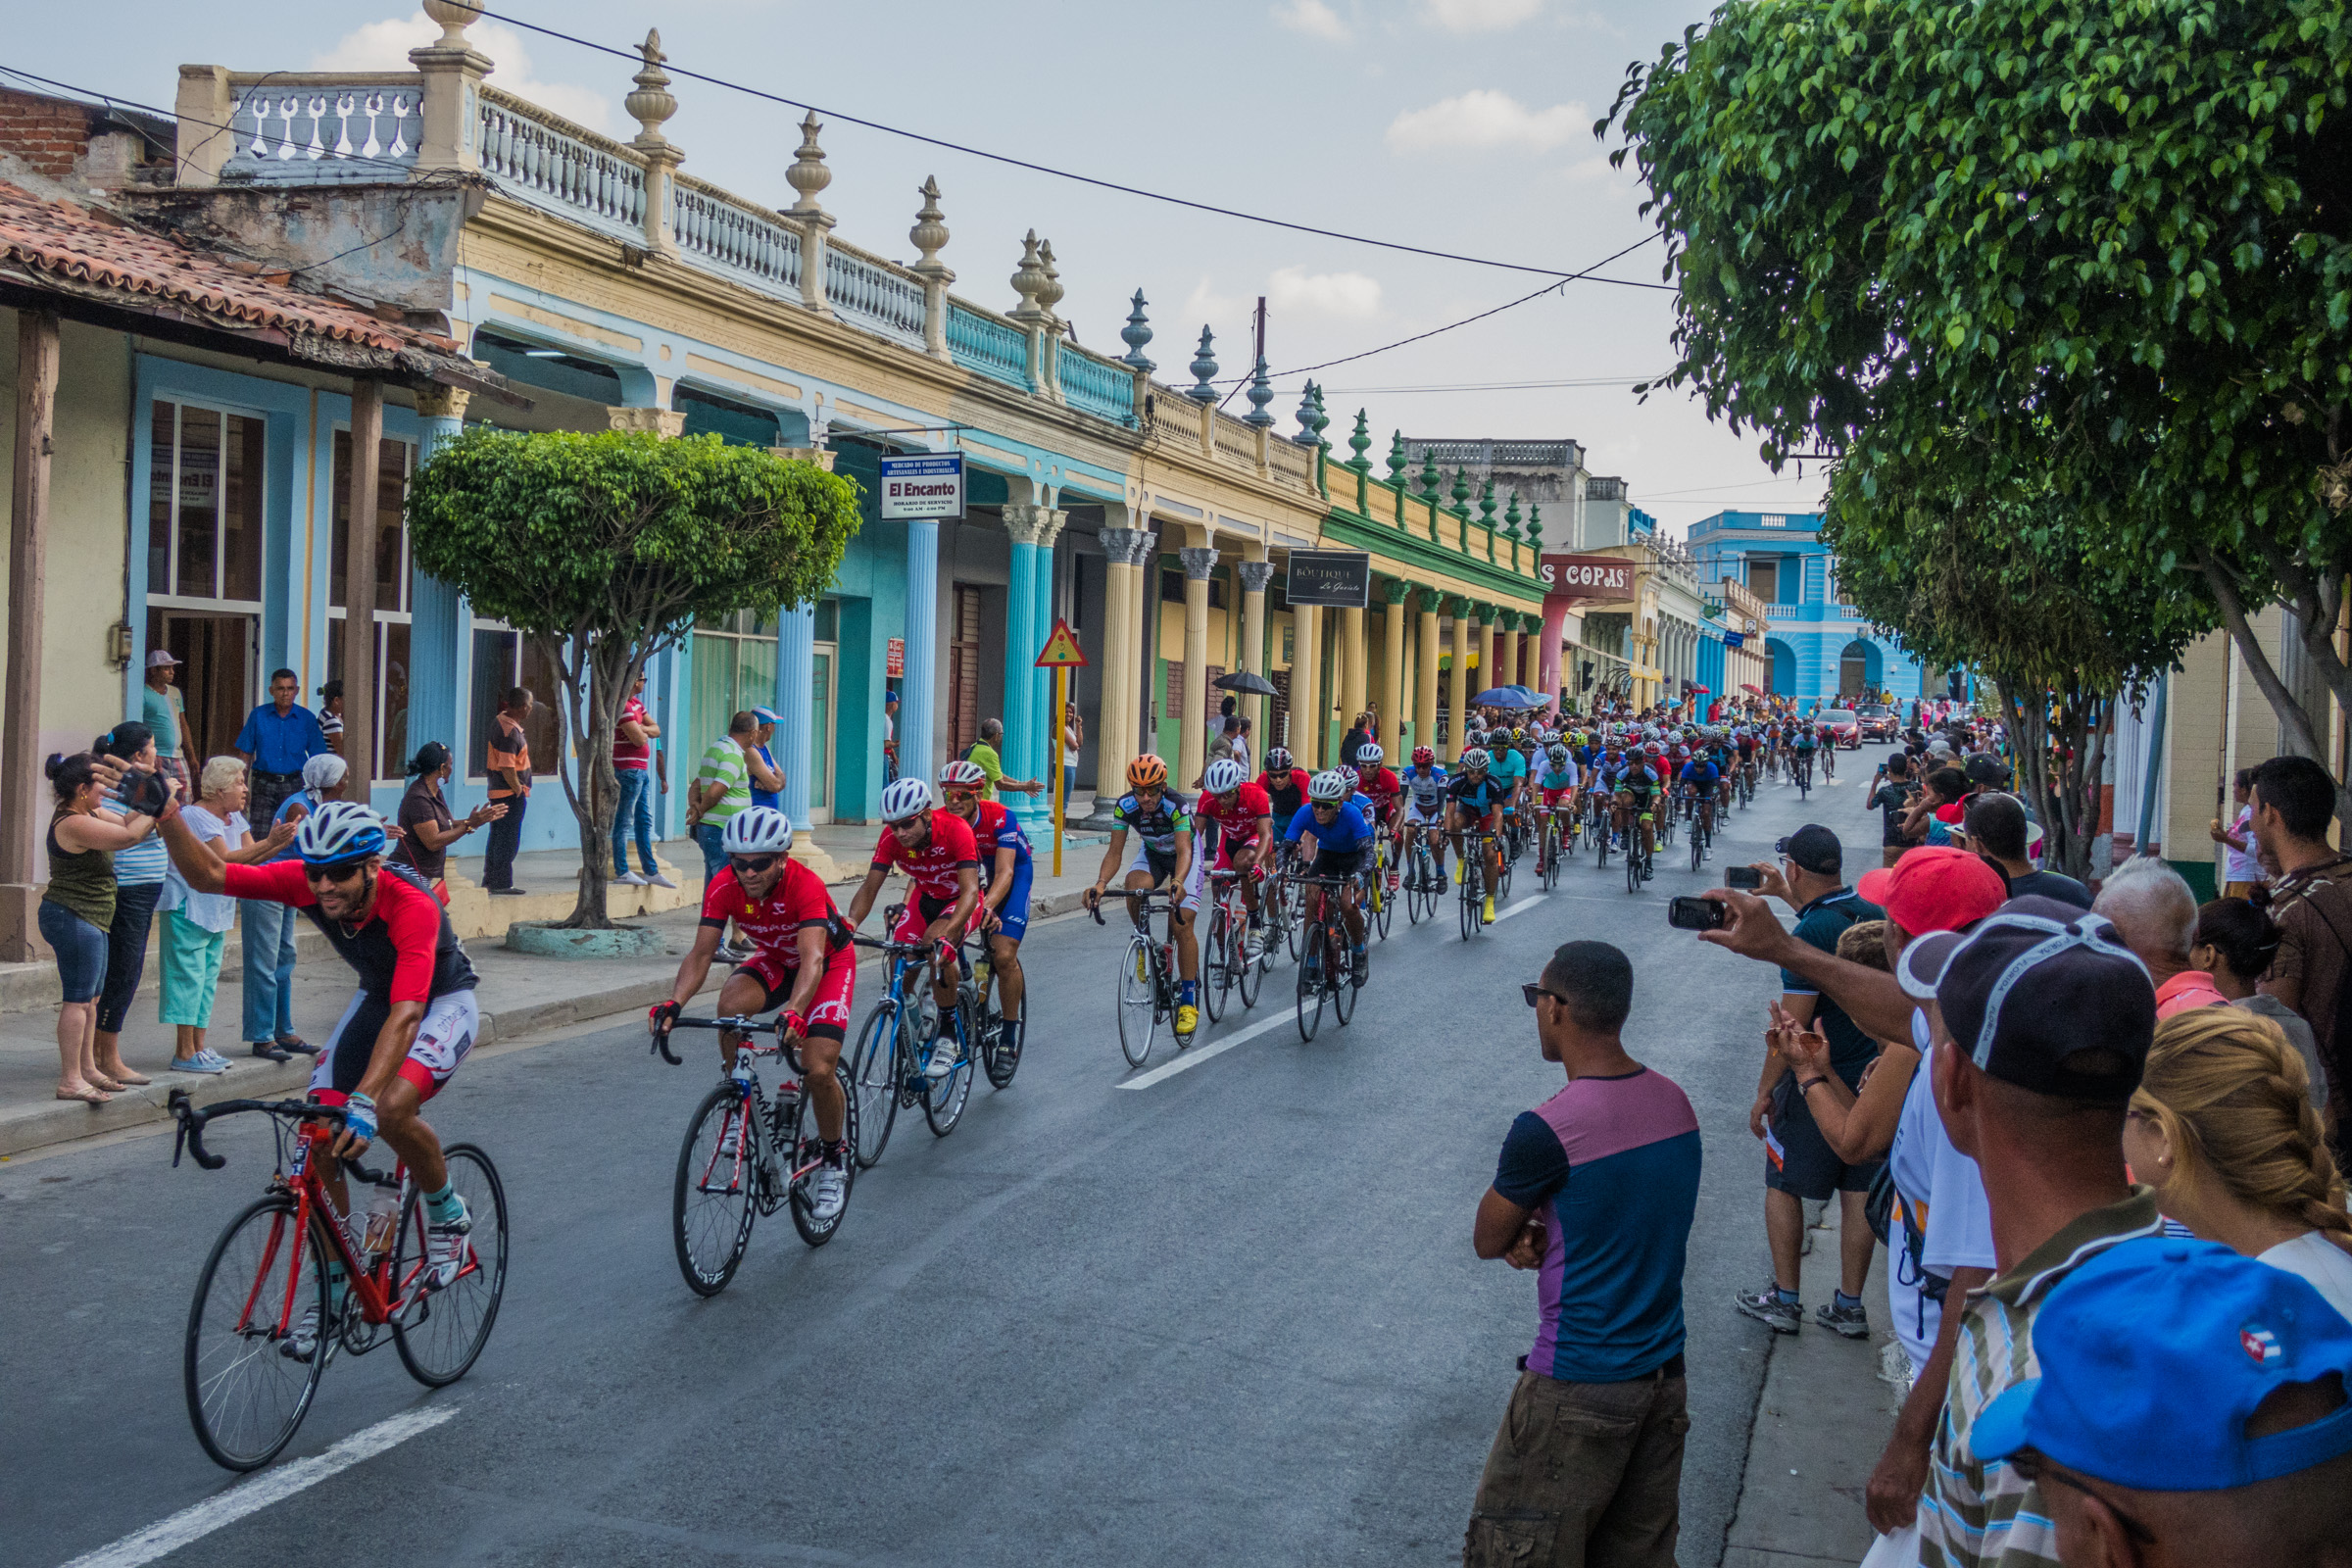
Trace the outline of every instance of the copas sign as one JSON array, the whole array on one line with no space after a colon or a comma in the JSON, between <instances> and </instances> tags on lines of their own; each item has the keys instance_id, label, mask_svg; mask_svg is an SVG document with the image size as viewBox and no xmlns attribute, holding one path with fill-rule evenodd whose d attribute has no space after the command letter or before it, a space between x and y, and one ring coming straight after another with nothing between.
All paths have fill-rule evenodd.
<instances>
[{"instance_id":1,"label":"copas sign","mask_svg":"<svg viewBox=\"0 0 2352 1568\"><path fill-rule=\"evenodd\" d=\"M960 517L964 511L964 472L961 453L932 456L887 456L879 459L880 515L883 519L935 519Z\"/></svg>"},{"instance_id":2,"label":"copas sign","mask_svg":"<svg viewBox=\"0 0 2352 1568\"><path fill-rule=\"evenodd\" d=\"M1633 596L1635 563L1610 557L1545 554L1541 559L1541 570L1547 596L1573 600L1595 600L1604 601L1628 599Z\"/></svg>"}]
</instances>

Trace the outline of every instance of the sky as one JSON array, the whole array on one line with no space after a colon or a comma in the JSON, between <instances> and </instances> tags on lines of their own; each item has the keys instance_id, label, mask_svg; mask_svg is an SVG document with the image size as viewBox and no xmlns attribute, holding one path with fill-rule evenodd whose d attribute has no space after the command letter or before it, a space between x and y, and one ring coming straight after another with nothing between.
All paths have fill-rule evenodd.
<instances>
[{"instance_id":1,"label":"sky","mask_svg":"<svg viewBox=\"0 0 2352 1568\"><path fill-rule=\"evenodd\" d=\"M1633 61L1652 59L1705 8L1620 0L1189 0L1186 5L907 0L886 8L797 0L668 0L660 7L610 0L489 0L488 11L628 49L658 24L671 72L691 71L984 152L1296 224L1558 272L1584 270L1649 235L1639 179L1592 133ZM843 239L899 261L915 258L907 236L927 174L939 180L958 296L1007 311L1026 231L1052 241L1080 342L1116 356L1134 291L1145 292L1161 379L1184 385L1202 324L1213 328L1221 377L1247 374L1254 300L1265 296L1279 432L1291 433L1304 368L1414 336L1535 292L1542 275L1394 251L1189 210L835 121L819 136L835 177L821 197ZM1672 367L1672 294L1586 281L1425 341L1318 372L1340 442L1365 408L1381 458L1391 436L1580 440L1592 472L1625 476L1632 500L1677 533L1719 509L1805 511L1823 492L1821 470L1773 475L1749 435L1738 437L1679 393L1637 399L1631 385ZM236 10L120 0L96 29L73 7L34 7L12 21L7 66L168 110L182 62L259 71L406 68L406 51L439 34L420 12L382 0L327 0L247 14L267 24L238 30ZM801 111L679 75L667 137L686 150L686 171L774 208L786 206ZM491 81L597 129L626 138L638 128L620 107L636 65L486 18L468 35L497 65ZM1655 240L1600 270L1603 276L1657 282L1664 250Z\"/></svg>"}]
</instances>

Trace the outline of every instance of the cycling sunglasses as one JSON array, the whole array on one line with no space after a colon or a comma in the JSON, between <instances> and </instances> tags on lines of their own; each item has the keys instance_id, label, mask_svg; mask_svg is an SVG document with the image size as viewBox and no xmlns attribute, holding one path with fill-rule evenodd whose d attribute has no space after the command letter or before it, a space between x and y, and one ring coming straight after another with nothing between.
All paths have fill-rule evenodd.
<instances>
[{"instance_id":1,"label":"cycling sunglasses","mask_svg":"<svg viewBox=\"0 0 2352 1568\"><path fill-rule=\"evenodd\" d=\"M766 872L785 857L776 854L756 857L730 856L730 864L740 874L760 875Z\"/></svg>"},{"instance_id":2,"label":"cycling sunglasses","mask_svg":"<svg viewBox=\"0 0 2352 1568\"><path fill-rule=\"evenodd\" d=\"M323 865L304 864L305 879L312 882L347 883L356 879L366 870L366 862L363 858Z\"/></svg>"},{"instance_id":3,"label":"cycling sunglasses","mask_svg":"<svg viewBox=\"0 0 2352 1568\"><path fill-rule=\"evenodd\" d=\"M966 805L978 799L978 791L966 789L943 788L942 793L943 801L952 808Z\"/></svg>"},{"instance_id":4,"label":"cycling sunglasses","mask_svg":"<svg viewBox=\"0 0 2352 1568\"><path fill-rule=\"evenodd\" d=\"M1309 803L1312 809L1318 811L1330 810L1336 812L1343 803L1328 801L1314 801Z\"/></svg>"}]
</instances>

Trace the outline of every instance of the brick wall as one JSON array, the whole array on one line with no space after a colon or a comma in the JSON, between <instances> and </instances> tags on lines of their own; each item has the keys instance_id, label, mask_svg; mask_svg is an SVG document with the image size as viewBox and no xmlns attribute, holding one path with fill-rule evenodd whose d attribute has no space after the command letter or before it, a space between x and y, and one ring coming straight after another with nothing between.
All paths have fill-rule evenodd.
<instances>
[{"instance_id":1,"label":"brick wall","mask_svg":"<svg viewBox=\"0 0 2352 1568\"><path fill-rule=\"evenodd\" d=\"M80 106L14 91L0 90L0 149L24 160L39 173L53 179L66 179L85 151L90 131L89 112Z\"/></svg>"}]
</instances>

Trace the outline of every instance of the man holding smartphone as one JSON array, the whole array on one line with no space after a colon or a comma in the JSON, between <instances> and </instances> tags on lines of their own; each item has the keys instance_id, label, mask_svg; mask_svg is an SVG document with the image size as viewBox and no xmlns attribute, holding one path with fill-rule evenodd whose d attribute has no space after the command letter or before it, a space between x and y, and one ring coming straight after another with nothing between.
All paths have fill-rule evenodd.
<instances>
[{"instance_id":1,"label":"man holding smartphone","mask_svg":"<svg viewBox=\"0 0 2352 1568\"><path fill-rule=\"evenodd\" d=\"M1880 809L1883 817L1883 868L1891 868L1917 841L1906 836L1905 819L1909 808L1920 793L1920 786L1912 777L1910 757L1899 751L1889 755L1873 780L1871 790L1865 802L1865 809Z\"/></svg>"}]
</instances>

